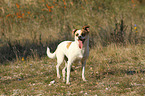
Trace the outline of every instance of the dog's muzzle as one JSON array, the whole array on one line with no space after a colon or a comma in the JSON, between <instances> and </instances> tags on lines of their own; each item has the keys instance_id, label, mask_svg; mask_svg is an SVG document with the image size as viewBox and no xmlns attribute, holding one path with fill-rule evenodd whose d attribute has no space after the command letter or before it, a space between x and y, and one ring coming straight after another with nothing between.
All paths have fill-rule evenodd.
<instances>
[{"instance_id":1,"label":"dog's muzzle","mask_svg":"<svg viewBox=\"0 0 145 96\"><path fill-rule=\"evenodd\" d=\"M84 43L85 39L81 39L83 38L80 36L77 38Z\"/></svg>"},{"instance_id":2,"label":"dog's muzzle","mask_svg":"<svg viewBox=\"0 0 145 96\"><path fill-rule=\"evenodd\" d=\"M82 36L80 36L78 38L79 46L80 50L83 46L85 41L85 37L84 40Z\"/></svg>"}]
</instances>

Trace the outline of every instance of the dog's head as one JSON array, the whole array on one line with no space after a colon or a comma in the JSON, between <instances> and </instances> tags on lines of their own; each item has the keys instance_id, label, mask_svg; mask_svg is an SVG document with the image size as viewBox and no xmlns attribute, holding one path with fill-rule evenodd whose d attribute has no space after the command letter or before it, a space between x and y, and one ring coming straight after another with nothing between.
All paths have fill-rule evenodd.
<instances>
[{"instance_id":1,"label":"dog's head","mask_svg":"<svg viewBox=\"0 0 145 96\"><path fill-rule=\"evenodd\" d=\"M81 30L75 29L71 32L75 35L75 41L78 41L79 43L79 48L82 48L84 43L88 38L89 32L89 26L87 25L88 26L84 26Z\"/></svg>"}]
</instances>

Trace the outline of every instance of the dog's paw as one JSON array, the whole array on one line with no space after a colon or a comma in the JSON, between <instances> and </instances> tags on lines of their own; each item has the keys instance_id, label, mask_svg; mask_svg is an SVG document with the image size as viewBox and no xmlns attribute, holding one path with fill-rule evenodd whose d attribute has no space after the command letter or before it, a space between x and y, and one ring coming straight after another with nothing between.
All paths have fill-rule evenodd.
<instances>
[{"instance_id":1,"label":"dog's paw","mask_svg":"<svg viewBox=\"0 0 145 96\"><path fill-rule=\"evenodd\" d=\"M87 82L89 80L83 79L84 82Z\"/></svg>"},{"instance_id":2,"label":"dog's paw","mask_svg":"<svg viewBox=\"0 0 145 96\"><path fill-rule=\"evenodd\" d=\"M65 82L65 78L63 78L63 82Z\"/></svg>"},{"instance_id":3,"label":"dog's paw","mask_svg":"<svg viewBox=\"0 0 145 96\"><path fill-rule=\"evenodd\" d=\"M70 82L66 82L67 86L68 85L72 84Z\"/></svg>"},{"instance_id":4,"label":"dog's paw","mask_svg":"<svg viewBox=\"0 0 145 96\"><path fill-rule=\"evenodd\" d=\"M57 78L61 79L61 77L62 76L58 75Z\"/></svg>"}]
</instances>

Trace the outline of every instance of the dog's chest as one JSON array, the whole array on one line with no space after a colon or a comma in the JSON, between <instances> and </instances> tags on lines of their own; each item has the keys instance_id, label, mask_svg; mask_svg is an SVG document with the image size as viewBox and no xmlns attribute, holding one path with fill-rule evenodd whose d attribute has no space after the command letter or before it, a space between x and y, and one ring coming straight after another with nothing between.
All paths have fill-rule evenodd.
<instances>
[{"instance_id":1,"label":"dog's chest","mask_svg":"<svg viewBox=\"0 0 145 96\"><path fill-rule=\"evenodd\" d=\"M85 58L86 54L85 50L81 49L82 50L77 50L71 54L73 59L76 61L80 60L84 58Z\"/></svg>"},{"instance_id":2,"label":"dog's chest","mask_svg":"<svg viewBox=\"0 0 145 96\"><path fill-rule=\"evenodd\" d=\"M80 50L82 51L78 51L78 53L76 57L80 59L82 59L84 56L85 50Z\"/></svg>"},{"instance_id":3,"label":"dog's chest","mask_svg":"<svg viewBox=\"0 0 145 96\"><path fill-rule=\"evenodd\" d=\"M88 53L89 51L87 46L83 47L84 48L79 48L77 43L75 42L73 42L69 45L69 43L68 41L66 44L66 50L63 51L64 53L68 58L69 59L73 61L79 61L83 59L86 59L88 57ZM69 46L68 48L68 44ZM88 52L87 53L87 51L88 51Z\"/></svg>"}]
</instances>

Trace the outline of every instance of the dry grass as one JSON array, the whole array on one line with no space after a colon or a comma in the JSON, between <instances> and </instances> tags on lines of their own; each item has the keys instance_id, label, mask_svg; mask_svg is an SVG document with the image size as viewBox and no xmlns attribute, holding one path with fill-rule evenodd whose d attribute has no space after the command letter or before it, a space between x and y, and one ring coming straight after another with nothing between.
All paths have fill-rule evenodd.
<instances>
[{"instance_id":1,"label":"dry grass","mask_svg":"<svg viewBox=\"0 0 145 96\"><path fill-rule=\"evenodd\" d=\"M60 80L56 78L56 73L55 66L56 60L48 59L47 57L45 58L40 59L36 60L30 60L32 59L26 61L12 62L6 65L1 65L0 70L0 75L1 73L0 80L1 84L0 87L1 89L0 94L3 95L112 95L130 95L128 96L135 95L144 95L145 90L145 80L144 76L145 70L145 56L144 45L140 45L132 47L133 46L127 46L126 48L119 46L113 45L113 44L104 48L104 47L97 48L91 49L90 54L90 56L87 62L86 73L86 77L88 80L88 82L83 82L81 78L81 65L79 64L74 64L72 67L74 71L71 72L71 85L67 85ZM55 83L51 85L49 85L51 81L53 81L54 79ZM62 68L65 65L62 65L61 70Z\"/></svg>"},{"instance_id":2,"label":"dry grass","mask_svg":"<svg viewBox=\"0 0 145 96\"><path fill-rule=\"evenodd\" d=\"M145 21L144 13L145 13L144 1L138 2L142 0L104 0L100 1L96 0L91 1L87 0L78 0L80 1L72 0L55 0L51 1L45 0L1 0L0 3L0 61L0 95L102 95L130 95L128 96L137 95L145 95L145 80L144 76L145 70L145 35L144 33L145 29L144 25ZM73 40L73 37L71 36L71 32L74 28L79 29L86 25L90 25L90 54L89 58L87 62L86 74L86 78L88 78L88 82L83 82L81 78L81 65L75 64L72 66L74 71L72 71L71 78L71 82L72 84L68 86L60 80L56 78L56 73L55 66L56 60L51 60L46 57L46 47L49 46L53 52L57 46L61 41L68 40ZM49 85L52 80L56 80L54 84L50 86Z\"/></svg>"}]
</instances>

